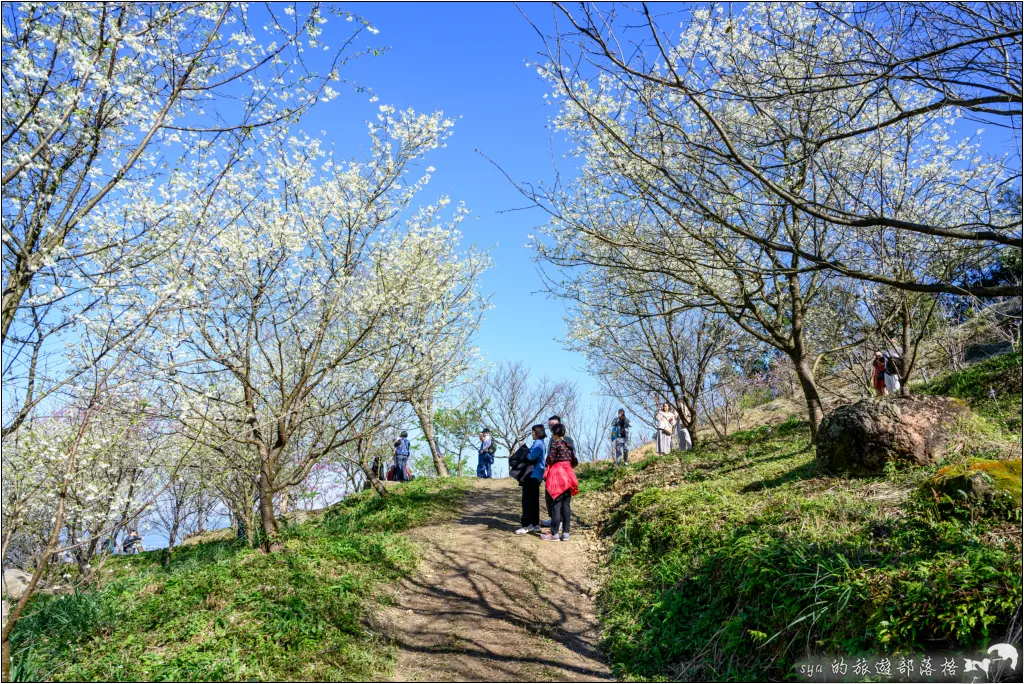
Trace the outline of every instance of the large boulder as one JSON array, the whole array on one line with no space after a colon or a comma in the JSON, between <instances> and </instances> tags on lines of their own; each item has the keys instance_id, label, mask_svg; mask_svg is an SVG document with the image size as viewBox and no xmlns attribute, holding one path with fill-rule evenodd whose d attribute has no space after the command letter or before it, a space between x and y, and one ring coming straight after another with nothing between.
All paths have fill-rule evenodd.
<instances>
[{"instance_id":1,"label":"large boulder","mask_svg":"<svg viewBox=\"0 0 1024 684\"><path fill-rule=\"evenodd\" d=\"M871 397L838 408L826 417L819 428L817 444L817 458L827 471L862 475L881 474L889 461L902 466L919 466L936 462L946 451L950 426L961 416L968 414L969 410L962 401L946 397L926 396Z\"/></svg>"},{"instance_id":2,"label":"large boulder","mask_svg":"<svg viewBox=\"0 0 1024 684\"><path fill-rule=\"evenodd\" d=\"M7 568L3 570L3 598L12 602L17 602L24 594L30 582L32 574L16 568Z\"/></svg>"}]
</instances>

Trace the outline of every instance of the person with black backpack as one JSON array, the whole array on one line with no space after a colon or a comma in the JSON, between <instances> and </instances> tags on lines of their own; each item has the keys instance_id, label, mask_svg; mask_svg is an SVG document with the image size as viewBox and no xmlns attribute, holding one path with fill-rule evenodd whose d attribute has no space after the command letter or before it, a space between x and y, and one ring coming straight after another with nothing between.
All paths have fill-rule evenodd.
<instances>
[{"instance_id":1,"label":"person with black backpack","mask_svg":"<svg viewBox=\"0 0 1024 684\"><path fill-rule=\"evenodd\" d=\"M515 452L510 460L510 474L517 473L522 492L522 509L521 526L514 532L519 535L541 531L539 495L540 485L544 478L545 466L545 427L541 424L532 426L531 435L534 441L525 454L521 453L522 447Z\"/></svg>"},{"instance_id":2,"label":"person with black backpack","mask_svg":"<svg viewBox=\"0 0 1024 684\"><path fill-rule=\"evenodd\" d=\"M143 551L142 538L137 529L131 528L128 535L122 542L122 551L126 554L136 554Z\"/></svg>"},{"instance_id":3,"label":"person with black backpack","mask_svg":"<svg viewBox=\"0 0 1024 684\"><path fill-rule=\"evenodd\" d=\"M901 388L901 375L898 360L898 355L884 352L885 364L884 362L883 379L887 393L894 394L899 392Z\"/></svg>"},{"instance_id":4,"label":"person with black backpack","mask_svg":"<svg viewBox=\"0 0 1024 684\"><path fill-rule=\"evenodd\" d=\"M478 456L477 477L490 479L492 476L492 469L497 448L496 443L491 436L489 429L485 428L479 433L481 442L478 451Z\"/></svg>"}]
</instances>

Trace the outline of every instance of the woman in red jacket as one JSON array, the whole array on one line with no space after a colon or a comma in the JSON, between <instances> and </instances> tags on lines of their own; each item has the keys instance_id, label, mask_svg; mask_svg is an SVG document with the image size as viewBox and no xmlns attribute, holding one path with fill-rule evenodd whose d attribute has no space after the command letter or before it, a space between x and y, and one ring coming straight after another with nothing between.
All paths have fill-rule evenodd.
<instances>
[{"instance_id":1,"label":"woman in red jacket","mask_svg":"<svg viewBox=\"0 0 1024 684\"><path fill-rule=\"evenodd\" d=\"M550 532L541 535L541 539L547 541L568 541L570 530L570 511L571 497L578 493L578 482L573 469L579 464L573 445L565 439L565 427L559 423L551 428L552 439L547 453L547 468L544 475L545 483L545 498L551 518ZM561 524L561 537L557 534Z\"/></svg>"},{"instance_id":2,"label":"woman in red jacket","mask_svg":"<svg viewBox=\"0 0 1024 684\"><path fill-rule=\"evenodd\" d=\"M874 360L872 364L873 376L873 386L876 392L877 396L886 396L887 390L885 379L886 362L881 351L876 351Z\"/></svg>"}]
</instances>

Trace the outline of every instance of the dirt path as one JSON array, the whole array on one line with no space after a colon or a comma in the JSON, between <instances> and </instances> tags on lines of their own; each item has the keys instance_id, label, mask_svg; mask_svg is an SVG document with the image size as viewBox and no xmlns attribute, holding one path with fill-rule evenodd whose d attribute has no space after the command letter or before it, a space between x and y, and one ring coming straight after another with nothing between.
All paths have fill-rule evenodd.
<instances>
[{"instance_id":1,"label":"dirt path","mask_svg":"<svg viewBox=\"0 0 1024 684\"><path fill-rule=\"evenodd\" d=\"M426 550L419 572L395 589L395 605L383 611L384 626L401 648L394 681L608 681L611 677L596 647L598 630L590 594L598 589L589 560L588 531L573 529L572 542L541 542L537 535L515 536L520 514L520 490L511 479L475 481L460 516L452 522L417 529L409 534Z\"/></svg>"}]
</instances>

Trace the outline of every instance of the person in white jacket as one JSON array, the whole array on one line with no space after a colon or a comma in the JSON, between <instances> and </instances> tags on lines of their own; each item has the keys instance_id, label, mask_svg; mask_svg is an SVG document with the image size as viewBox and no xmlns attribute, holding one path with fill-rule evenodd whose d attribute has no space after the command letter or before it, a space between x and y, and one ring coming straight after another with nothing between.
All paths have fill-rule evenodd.
<instances>
[{"instance_id":1,"label":"person in white jacket","mask_svg":"<svg viewBox=\"0 0 1024 684\"><path fill-rule=\"evenodd\" d=\"M662 454L666 454L670 452L672 447L672 437L676 424L678 420L669 403L665 402L662 406L661 410L656 413L655 420L657 427L656 441L657 453Z\"/></svg>"},{"instance_id":2,"label":"person in white jacket","mask_svg":"<svg viewBox=\"0 0 1024 684\"><path fill-rule=\"evenodd\" d=\"M884 383L888 394L898 394L901 388L901 380L899 368L899 356L888 352L883 352L884 362Z\"/></svg>"}]
</instances>

